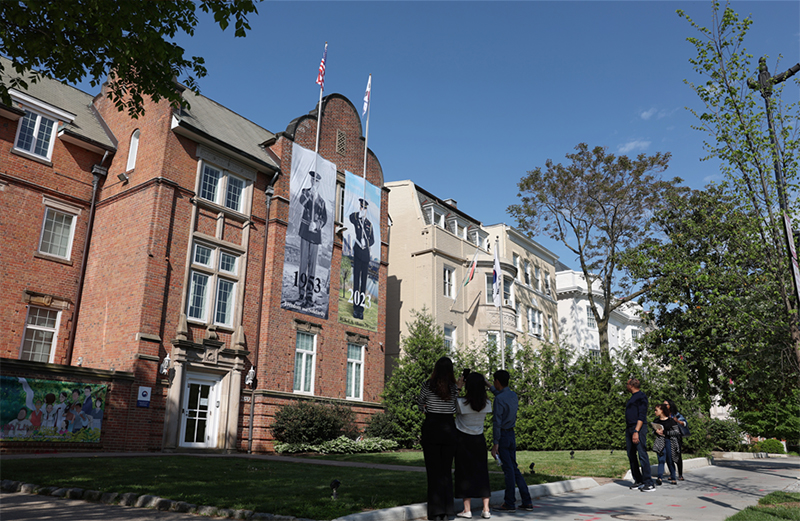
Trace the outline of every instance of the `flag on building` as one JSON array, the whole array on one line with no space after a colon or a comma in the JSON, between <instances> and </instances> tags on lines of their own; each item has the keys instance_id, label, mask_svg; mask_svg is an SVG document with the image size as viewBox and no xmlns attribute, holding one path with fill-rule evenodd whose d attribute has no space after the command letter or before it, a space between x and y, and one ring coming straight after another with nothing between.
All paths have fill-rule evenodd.
<instances>
[{"instance_id":1,"label":"flag on building","mask_svg":"<svg viewBox=\"0 0 800 521\"><path fill-rule=\"evenodd\" d=\"M472 263L467 273L467 275L463 283L463 286L466 286L474 277L476 269L478 250L476 250Z\"/></svg>"},{"instance_id":2,"label":"flag on building","mask_svg":"<svg viewBox=\"0 0 800 521\"><path fill-rule=\"evenodd\" d=\"M371 91L371 73L369 77L364 98L362 114L362 118L367 112L369 107Z\"/></svg>"},{"instance_id":3,"label":"flag on building","mask_svg":"<svg viewBox=\"0 0 800 521\"><path fill-rule=\"evenodd\" d=\"M319 69L318 76L316 82L320 86L321 90L324 90L324 83L326 66L327 48L327 41L325 44L323 56L320 64Z\"/></svg>"},{"instance_id":4,"label":"flag on building","mask_svg":"<svg viewBox=\"0 0 800 521\"><path fill-rule=\"evenodd\" d=\"M498 247L496 247L494 254L493 279L493 302L495 306L499 308L502 306L503 288L503 284L502 273L499 260Z\"/></svg>"}]
</instances>

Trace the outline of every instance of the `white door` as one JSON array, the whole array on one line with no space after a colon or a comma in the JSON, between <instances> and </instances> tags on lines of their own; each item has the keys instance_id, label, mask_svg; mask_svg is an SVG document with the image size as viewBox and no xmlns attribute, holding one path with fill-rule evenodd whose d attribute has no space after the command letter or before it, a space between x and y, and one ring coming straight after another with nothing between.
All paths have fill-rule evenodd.
<instances>
[{"instance_id":1,"label":"white door","mask_svg":"<svg viewBox=\"0 0 800 521\"><path fill-rule=\"evenodd\" d=\"M186 385L184 389L181 416L181 425L180 446L190 448L215 448L219 408L218 388L220 379L203 375L187 375Z\"/></svg>"}]
</instances>

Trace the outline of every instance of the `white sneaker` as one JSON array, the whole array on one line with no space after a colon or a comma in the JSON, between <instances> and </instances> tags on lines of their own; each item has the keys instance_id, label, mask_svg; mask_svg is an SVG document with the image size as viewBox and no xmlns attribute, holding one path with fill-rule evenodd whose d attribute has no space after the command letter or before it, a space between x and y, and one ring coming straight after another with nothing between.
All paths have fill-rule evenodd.
<instances>
[{"instance_id":1,"label":"white sneaker","mask_svg":"<svg viewBox=\"0 0 800 521\"><path fill-rule=\"evenodd\" d=\"M488 511L482 511L481 517L484 519L490 519L491 517L491 513Z\"/></svg>"},{"instance_id":2,"label":"white sneaker","mask_svg":"<svg viewBox=\"0 0 800 521\"><path fill-rule=\"evenodd\" d=\"M456 514L456 517L459 518L470 519L472 518L472 514L470 510L469 512L460 512Z\"/></svg>"}]
</instances>

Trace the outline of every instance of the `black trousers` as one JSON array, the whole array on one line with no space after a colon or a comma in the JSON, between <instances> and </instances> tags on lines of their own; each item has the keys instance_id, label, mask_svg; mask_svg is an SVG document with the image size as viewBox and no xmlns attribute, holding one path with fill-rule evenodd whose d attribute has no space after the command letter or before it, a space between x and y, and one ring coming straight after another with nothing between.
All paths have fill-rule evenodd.
<instances>
[{"instance_id":1,"label":"black trousers","mask_svg":"<svg viewBox=\"0 0 800 521\"><path fill-rule=\"evenodd\" d=\"M455 517L453 480L451 471L456 449L456 431L453 414L436 414L428 413L422 427L422 444L427 476L427 509L428 519L433 519L444 516L448 518Z\"/></svg>"}]
</instances>

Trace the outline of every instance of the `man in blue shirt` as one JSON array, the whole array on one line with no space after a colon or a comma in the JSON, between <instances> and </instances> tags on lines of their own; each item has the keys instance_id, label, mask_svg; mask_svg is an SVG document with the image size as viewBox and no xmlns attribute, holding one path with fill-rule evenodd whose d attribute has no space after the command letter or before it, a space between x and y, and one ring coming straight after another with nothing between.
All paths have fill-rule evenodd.
<instances>
[{"instance_id":1,"label":"man in blue shirt","mask_svg":"<svg viewBox=\"0 0 800 521\"><path fill-rule=\"evenodd\" d=\"M626 404L625 416L626 420L626 447L634 483L630 488L637 488L644 492L655 491L655 486L652 479L651 468L646 449L648 398L640 389L640 380L631 377L626 384L627 391L632 394Z\"/></svg>"},{"instance_id":2,"label":"man in blue shirt","mask_svg":"<svg viewBox=\"0 0 800 521\"><path fill-rule=\"evenodd\" d=\"M528 487L517 465L516 458L515 426L518 408L518 398L515 392L508 388L510 376L506 370L498 370L493 375L494 385L489 388L495 396L493 408L493 446L491 450L492 457L500 459L505 479L505 487L504 504L494 509L503 512L516 512L516 506L515 483L519 490L522 504L521 508L529 511L533 510L532 501Z\"/></svg>"}]
</instances>

